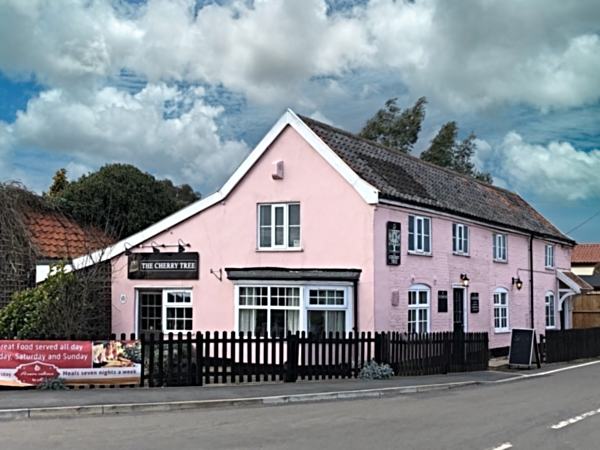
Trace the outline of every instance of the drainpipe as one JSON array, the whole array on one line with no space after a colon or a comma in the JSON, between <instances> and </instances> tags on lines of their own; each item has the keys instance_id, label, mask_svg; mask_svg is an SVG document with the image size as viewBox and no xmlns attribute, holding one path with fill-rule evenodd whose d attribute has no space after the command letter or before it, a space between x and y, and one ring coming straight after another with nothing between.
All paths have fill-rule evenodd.
<instances>
[{"instance_id":1,"label":"drainpipe","mask_svg":"<svg viewBox=\"0 0 600 450\"><path fill-rule=\"evenodd\" d=\"M353 283L353 289L354 293L353 304L354 311L353 312L354 332L358 334L358 280L354 280Z\"/></svg>"},{"instance_id":2,"label":"drainpipe","mask_svg":"<svg viewBox=\"0 0 600 450\"><path fill-rule=\"evenodd\" d=\"M529 265L530 271L529 288L530 292L531 326L532 329L535 329L534 312L534 277L533 254L533 241L534 237L531 233L529 241Z\"/></svg>"}]
</instances>

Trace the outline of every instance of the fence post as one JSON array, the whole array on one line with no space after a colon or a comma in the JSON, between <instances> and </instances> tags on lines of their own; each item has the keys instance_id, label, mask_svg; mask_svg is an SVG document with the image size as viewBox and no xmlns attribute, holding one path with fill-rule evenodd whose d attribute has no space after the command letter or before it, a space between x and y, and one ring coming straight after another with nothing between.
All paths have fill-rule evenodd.
<instances>
[{"instance_id":1,"label":"fence post","mask_svg":"<svg viewBox=\"0 0 600 450\"><path fill-rule=\"evenodd\" d=\"M146 347L145 335L143 332L140 336L141 354L141 368L140 383L140 387L144 387L145 377L145 349L146 351L145 345Z\"/></svg>"},{"instance_id":2,"label":"fence post","mask_svg":"<svg viewBox=\"0 0 600 450\"><path fill-rule=\"evenodd\" d=\"M298 334L293 334L289 333L286 340L287 346L286 350L287 352L287 360L286 369L285 382L296 382L298 377L298 362L299 338Z\"/></svg>"},{"instance_id":3,"label":"fence post","mask_svg":"<svg viewBox=\"0 0 600 450\"><path fill-rule=\"evenodd\" d=\"M378 363L382 363L383 361L383 350L382 348L383 344L382 333L376 332L375 331L374 342L375 346L374 353L374 360Z\"/></svg>"}]
</instances>

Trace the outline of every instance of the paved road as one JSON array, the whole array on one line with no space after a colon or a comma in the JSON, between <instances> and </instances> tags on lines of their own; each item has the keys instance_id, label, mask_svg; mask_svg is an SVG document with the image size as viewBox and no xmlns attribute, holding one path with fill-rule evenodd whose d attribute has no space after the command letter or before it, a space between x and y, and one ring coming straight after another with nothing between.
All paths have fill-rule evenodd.
<instances>
[{"instance_id":1,"label":"paved road","mask_svg":"<svg viewBox=\"0 0 600 450\"><path fill-rule=\"evenodd\" d=\"M195 449L418 449L422 450L445 449L475 450L494 449L600 449L600 363L537 379L450 391L437 392L380 399L256 408L204 410L141 415L111 416L91 418L13 421L0 423L0 449L5 450L42 449L105 449L176 450Z\"/></svg>"}]
</instances>

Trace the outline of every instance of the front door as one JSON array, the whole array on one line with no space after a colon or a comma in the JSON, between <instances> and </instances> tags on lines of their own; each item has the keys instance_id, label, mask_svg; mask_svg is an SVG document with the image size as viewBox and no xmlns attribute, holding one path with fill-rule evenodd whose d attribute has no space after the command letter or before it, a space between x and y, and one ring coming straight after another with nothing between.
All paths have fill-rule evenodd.
<instances>
[{"instance_id":1,"label":"front door","mask_svg":"<svg viewBox=\"0 0 600 450\"><path fill-rule=\"evenodd\" d=\"M454 321L454 330L460 329L464 331L464 289L460 288L453 288L453 307L454 315L453 313Z\"/></svg>"}]
</instances>

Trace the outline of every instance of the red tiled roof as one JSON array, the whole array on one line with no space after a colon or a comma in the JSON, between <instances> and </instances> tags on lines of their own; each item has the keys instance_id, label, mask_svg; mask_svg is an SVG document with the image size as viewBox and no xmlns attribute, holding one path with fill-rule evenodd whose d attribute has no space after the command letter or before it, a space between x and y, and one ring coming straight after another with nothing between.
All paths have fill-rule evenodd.
<instances>
[{"instance_id":1,"label":"red tiled roof","mask_svg":"<svg viewBox=\"0 0 600 450\"><path fill-rule=\"evenodd\" d=\"M589 263L593 264L600 263L600 243L592 243L590 244L579 244L574 247L572 254L572 263Z\"/></svg>"},{"instance_id":2,"label":"red tiled roof","mask_svg":"<svg viewBox=\"0 0 600 450\"><path fill-rule=\"evenodd\" d=\"M51 259L74 258L106 246L115 241L97 229L89 227L85 227L57 212L48 212L30 211L23 214L23 219L30 235L31 240L39 257Z\"/></svg>"}]
</instances>

